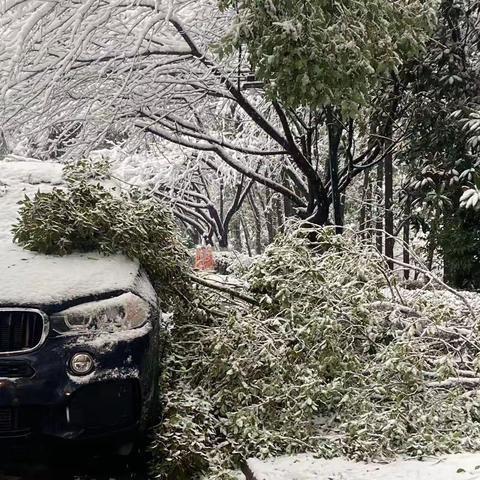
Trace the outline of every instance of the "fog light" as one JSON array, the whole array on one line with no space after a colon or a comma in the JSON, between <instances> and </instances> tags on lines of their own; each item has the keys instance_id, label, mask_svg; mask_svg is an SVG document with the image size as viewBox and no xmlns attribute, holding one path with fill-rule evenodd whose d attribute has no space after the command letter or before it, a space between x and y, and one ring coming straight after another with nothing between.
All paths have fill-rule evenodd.
<instances>
[{"instance_id":1,"label":"fog light","mask_svg":"<svg viewBox=\"0 0 480 480\"><path fill-rule=\"evenodd\" d=\"M70 368L73 373L77 375L86 375L92 371L94 367L94 362L92 356L88 353L77 353L70 359Z\"/></svg>"}]
</instances>

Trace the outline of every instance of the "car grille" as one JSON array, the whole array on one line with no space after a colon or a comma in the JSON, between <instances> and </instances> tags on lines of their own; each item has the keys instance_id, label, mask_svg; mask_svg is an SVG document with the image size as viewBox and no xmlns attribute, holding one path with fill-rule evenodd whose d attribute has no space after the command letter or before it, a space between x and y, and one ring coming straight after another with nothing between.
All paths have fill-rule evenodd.
<instances>
[{"instance_id":1,"label":"car grille","mask_svg":"<svg viewBox=\"0 0 480 480\"><path fill-rule=\"evenodd\" d=\"M13 409L9 408L4 408L0 409L0 431L3 432L12 430L14 427L15 422L14 413Z\"/></svg>"},{"instance_id":2,"label":"car grille","mask_svg":"<svg viewBox=\"0 0 480 480\"><path fill-rule=\"evenodd\" d=\"M39 417L37 409L31 408L10 407L8 408L0 408L0 438L3 438L11 436L20 436L27 435L35 426L37 422L34 420Z\"/></svg>"},{"instance_id":3,"label":"car grille","mask_svg":"<svg viewBox=\"0 0 480 480\"><path fill-rule=\"evenodd\" d=\"M32 368L28 363L22 362L9 362L0 361L0 377L7 378L15 378L30 377L34 374L34 370Z\"/></svg>"},{"instance_id":4,"label":"car grille","mask_svg":"<svg viewBox=\"0 0 480 480\"><path fill-rule=\"evenodd\" d=\"M5 309L0 309L0 353L10 352L20 352L33 349L39 345L43 339L45 327L45 320L43 315L39 312L35 310Z\"/></svg>"}]
</instances>

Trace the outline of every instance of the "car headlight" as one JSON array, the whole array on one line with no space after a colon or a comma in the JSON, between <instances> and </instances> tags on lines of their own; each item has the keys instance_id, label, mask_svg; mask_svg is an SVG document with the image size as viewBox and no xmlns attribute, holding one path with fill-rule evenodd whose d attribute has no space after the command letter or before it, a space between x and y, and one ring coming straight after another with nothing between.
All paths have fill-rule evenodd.
<instances>
[{"instance_id":1,"label":"car headlight","mask_svg":"<svg viewBox=\"0 0 480 480\"><path fill-rule=\"evenodd\" d=\"M103 300L85 303L67 309L50 316L52 328L59 333L79 331L78 332L96 331L113 332L125 329L134 329L142 326L148 321L150 310L149 304L139 297L131 293L126 293L117 297Z\"/></svg>"}]
</instances>

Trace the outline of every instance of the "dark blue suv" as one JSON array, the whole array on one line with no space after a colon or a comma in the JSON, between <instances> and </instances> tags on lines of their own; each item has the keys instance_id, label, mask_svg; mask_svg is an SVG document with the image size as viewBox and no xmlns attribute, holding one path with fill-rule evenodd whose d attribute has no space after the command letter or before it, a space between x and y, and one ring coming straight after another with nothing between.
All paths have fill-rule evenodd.
<instances>
[{"instance_id":1,"label":"dark blue suv","mask_svg":"<svg viewBox=\"0 0 480 480\"><path fill-rule=\"evenodd\" d=\"M155 291L137 263L119 255L107 257L95 253L69 255L64 257L48 256L26 251L12 243L10 229L16 215L17 203L23 196L39 189L46 190L61 183L61 165L47 162L0 161L0 440L12 444L18 440L44 438L70 443L98 440L127 452L127 447L144 434L156 416L161 340L160 314Z\"/></svg>"}]
</instances>

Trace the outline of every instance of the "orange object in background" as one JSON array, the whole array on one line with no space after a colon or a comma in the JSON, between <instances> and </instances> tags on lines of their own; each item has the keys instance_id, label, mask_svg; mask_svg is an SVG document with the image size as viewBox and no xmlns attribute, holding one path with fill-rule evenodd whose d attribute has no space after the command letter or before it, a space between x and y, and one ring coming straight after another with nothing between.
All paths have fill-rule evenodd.
<instances>
[{"instance_id":1,"label":"orange object in background","mask_svg":"<svg viewBox=\"0 0 480 480\"><path fill-rule=\"evenodd\" d=\"M194 268L200 270L204 271L215 270L215 262L212 247L208 246L200 246L202 247L197 247L195 255L195 261Z\"/></svg>"}]
</instances>

